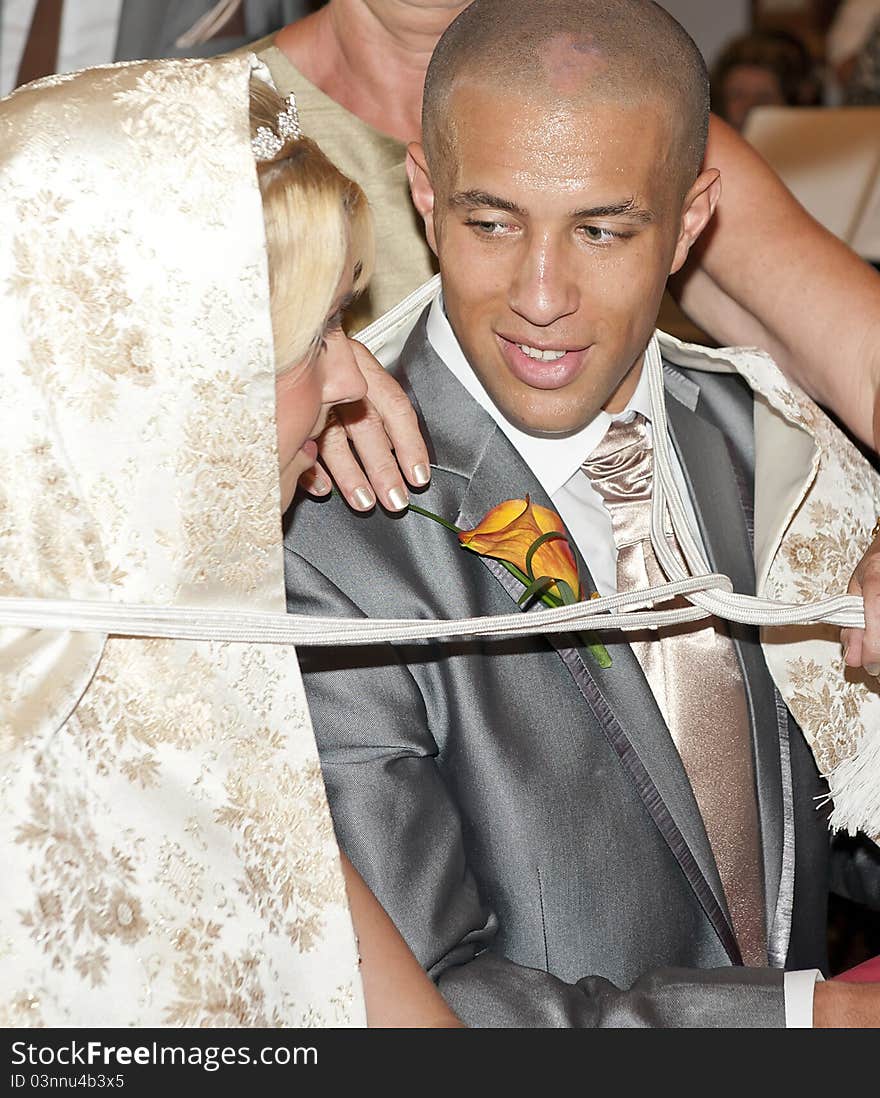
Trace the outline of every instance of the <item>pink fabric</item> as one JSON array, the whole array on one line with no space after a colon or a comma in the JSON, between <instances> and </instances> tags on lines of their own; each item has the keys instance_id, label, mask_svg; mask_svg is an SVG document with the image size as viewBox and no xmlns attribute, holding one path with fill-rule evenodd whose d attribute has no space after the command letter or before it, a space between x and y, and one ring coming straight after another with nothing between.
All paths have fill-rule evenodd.
<instances>
[{"instance_id":1,"label":"pink fabric","mask_svg":"<svg viewBox=\"0 0 880 1098\"><path fill-rule=\"evenodd\" d=\"M841 980L851 982L880 982L880 956L876 956L834 977L835 980Z\"/></svg>"}]
</instances>

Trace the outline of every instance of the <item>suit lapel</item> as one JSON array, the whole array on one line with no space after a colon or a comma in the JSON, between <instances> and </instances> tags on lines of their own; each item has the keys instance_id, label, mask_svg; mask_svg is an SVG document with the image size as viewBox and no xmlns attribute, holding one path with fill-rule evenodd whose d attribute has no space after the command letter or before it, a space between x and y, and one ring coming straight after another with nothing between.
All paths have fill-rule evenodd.
<instances>
[{"instance_id":1,"label":"suit lapel","mask_svg":"<svg viewBox=\"0 0 880 1098\"><path fill-rule=\"evenodd\" d=\"M734 962L740 960L718 871L691 786L653 694L628 642L617 632L604 635L612 658L612 667L601 670L584 649L575 645L573 637L548 637L636 787L651 816L665 838ZM506 499L530 496L533 502L553 509L543 489L499 428L488 418L493 432L475 466L456 521L462 528L474 527L488 510ZM483 557L483 565L495 576L515 602L522 593L522 585L497 562ZM582 583L591 584L588 567L576 545L575 552ZM540 612L539 605L530 612Z\"/></svg>"},{"instance_id":2,"label":"suit lapel","mask_svg":"<svg viewBox=\"0 0 880 1098\"><path fill-rule=\"evenodd\" d=\"M732 930L719 875L690 783L641 668L621 633L605 636L612 659L612 667L600 670L585 651L573 645L571 637L548 638L635 786L639 796L672 851L733 963L742 961ZM430 423L422 422L433 464L460 475L467 483L455 521L461 528L475 527L489 509L506 499L531 497L534 502L553 508L542 487L492 418L467 395L426 341L423 320L416 326L401 360L407 363L406 371L397 374L417 409L430 408ZM523 588L497 561L481 557L482 563L515 603ZM582 582L590 582L588 567L575 546Z\"/></svg>"},{"instance_id":3,"label":"suit lapel","mask_svg":"<svg viewBox=\"0 0 880 1098\"><path fill-rule=\"evenodd\" d=\"M714 571L729 575L738 593L755 594L755 584L750 515L742 502L752 494L743 492L740 482L743 473L736 467L723 434L697 411L693 412L667 393L667 412L671 435L691 497L709 563ZM757 794L763 854L768 936L773 928L782 866L784 818L776 694L753 629L732 625L731 631L742 668L750 713Z\"/></svg>"}]
</instances>

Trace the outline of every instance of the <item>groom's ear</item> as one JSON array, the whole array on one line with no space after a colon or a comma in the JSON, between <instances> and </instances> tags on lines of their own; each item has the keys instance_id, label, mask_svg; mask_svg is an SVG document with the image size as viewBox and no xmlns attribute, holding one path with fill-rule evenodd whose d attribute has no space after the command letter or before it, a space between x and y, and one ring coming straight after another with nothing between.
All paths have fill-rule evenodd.
<instances>
[{"instance_id":1,"label":"groom's ear","mask_svg":"<svg viewBox=\"0 0 880 1098\"><path fill-rule=\"evenodd\" d=\"M682 267L693 245L713 216L721 194L721 185L720 174L717 169L707 169L701 173L688 192L684 200L675 251L670 274L674 274Z\"/></svg>"},{"instance_id":2,"label":"groom's ear","mask_svg":"<svg viewBox=\"0 0 880 1098\"><path fill-rule=\"evenodd\" d=\"M413 141L407 148L406 168L413 202L424 223L427 240L433 252L437 254L436 234L434 220L435 196L422 144Z\"/></svg>"}]
</instances>

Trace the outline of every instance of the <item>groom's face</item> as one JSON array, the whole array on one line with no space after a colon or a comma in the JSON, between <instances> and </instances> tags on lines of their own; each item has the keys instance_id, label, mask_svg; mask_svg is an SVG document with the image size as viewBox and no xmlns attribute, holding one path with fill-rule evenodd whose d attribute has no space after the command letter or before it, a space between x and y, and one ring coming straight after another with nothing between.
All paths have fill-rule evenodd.
<instances>
[{"instance_id":1,"label":"groom's face","mask_svg":"<svg viewBox=\"0 0 880 1098\"><path fill-rule=\"evenodd\" d=\"M691 195L684 196L674 121L665 107L648 101L636 107L602 102L586 110L564 107L552 114L526 97L466 84L454 90L449 117L451 160L432 180L419 147L412 148L413 195L439 258L447 313L461 346L490 395L508 419L529 432L567 434L588 423L602 407L613 412L624 407L635 386L642 355L653 330L666 279L685 259L689 245L706 222L689 214ZM703 189L707 218L712 201Z\"/></svg>"}]
</instances>

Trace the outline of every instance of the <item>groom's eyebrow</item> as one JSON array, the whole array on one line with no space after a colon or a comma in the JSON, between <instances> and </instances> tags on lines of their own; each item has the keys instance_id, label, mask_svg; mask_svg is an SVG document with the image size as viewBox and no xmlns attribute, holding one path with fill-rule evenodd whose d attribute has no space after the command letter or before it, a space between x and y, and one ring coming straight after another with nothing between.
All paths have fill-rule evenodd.
<instances>
[{"instance_id":1,"label":"groom's eyebrow","mask_svg":"<svg viewBox=\"0 0 880 1098\"><path fill-rule=\"evenodd\" d=\"M527 216L527 212L512 201L490 193L479 190L469 190L454 193L449 200L450 206L469 209L480 208L500 209L519 216Z\"/></svg>"},{"instance_id":2,"label":"groom's eyebrow","mask_svg":"<svg viewBox=\"0 0 880 1098\"><path fill-rule=\"evenodd\" d=\"M571 220L610 217L623 217L639 224L648 224L654 221L654 212L637 205L633 196L619 202L575 210L570 214Z\"/></svg>"}]
</instances>

